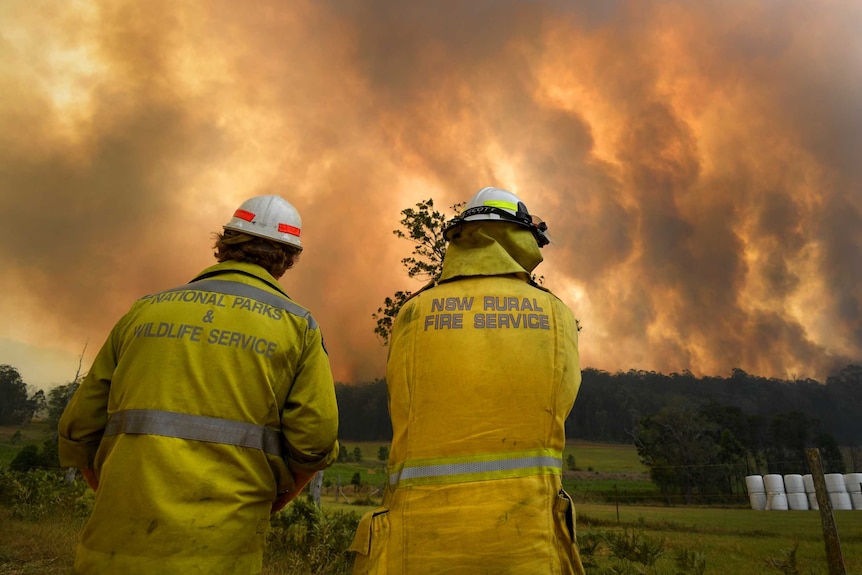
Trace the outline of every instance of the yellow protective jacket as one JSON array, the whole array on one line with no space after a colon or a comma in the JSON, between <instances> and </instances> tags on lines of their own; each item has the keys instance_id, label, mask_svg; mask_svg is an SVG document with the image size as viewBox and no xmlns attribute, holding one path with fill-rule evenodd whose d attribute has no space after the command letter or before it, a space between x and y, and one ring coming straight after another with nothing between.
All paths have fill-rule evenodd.
<instances>
[{"instance_id":1,"label":"yellow protective jacket","mask_svg":"<svg viewBox=\"0 0 862 575\"><path fill-rule=\"evenodd\" d=\"M260 573L271 504L278 494L294 488L292 471L312 472L329 466L337 456L337 407L331 370L319 327L309 312L291 300L270 274L257 265L226 261L206 269L189 284L140 299L116 325L59 422L60 456L62 466L95 469L99 478L94 508L83 531L73 572L84 574L231 574Z\"/></svg>"},{"instance_id":2,"label":"yellow protective jacket","mask_svg":"<svg viewBox=\"0 0 862 575\"><path fill-rule=\"evenodd\" d=\"M562 453L565 445L564 422L571 409L581 382L575 321L571 312L554 294L530 284L529 273L542 259L531 233L513 225L496 223L468 224L448 248L440 285L420 292L403 306L392 329L387 375L393 435L389 461L389 482L381 508L363 516L351 548L355 553L355 574L541 574L584 573L575 543L573 502L561 487Z\"/></svg>"}]
</instances>

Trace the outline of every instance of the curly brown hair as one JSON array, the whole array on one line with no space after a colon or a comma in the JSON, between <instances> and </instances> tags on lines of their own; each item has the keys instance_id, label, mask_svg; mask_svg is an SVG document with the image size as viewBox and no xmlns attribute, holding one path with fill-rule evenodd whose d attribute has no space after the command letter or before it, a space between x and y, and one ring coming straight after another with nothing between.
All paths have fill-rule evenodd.
<instances>
[{"instance_id":1,"label":"curly brown hair","mask_svg":"<svg viewBox=\"0 0 862 575\"><path fill-rule=\"evenodd\" d=\"M232 260L260 265L278 280L286 271L294 266L300 255L301 249L266 239L239 233L227 229L224 234L216 233L214 247L215 251L214 256L220 262Z\"/></svg>"}]
</instances>

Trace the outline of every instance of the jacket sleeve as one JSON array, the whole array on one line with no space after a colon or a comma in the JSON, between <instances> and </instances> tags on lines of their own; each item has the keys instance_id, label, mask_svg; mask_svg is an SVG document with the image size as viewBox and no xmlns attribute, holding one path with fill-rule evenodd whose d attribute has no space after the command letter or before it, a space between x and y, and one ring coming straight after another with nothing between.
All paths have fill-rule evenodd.
<instances>
[{"instance_id":1,"label":"jacket sleeve","mask_svg":"<svg viewBox=\"0 0 862 575\"><path fill-rule=\"evenodd\" d=\"M337 439L338 427L338 413L334 382L328 356L323 345L320 329L308 329L306 336L306 346L298 364L294 381L286 400L282 414L282 427L287 447L287 462L292 471L314 472L326 468L336 460L339 448Z\"/></svg>"},{"instance_id":2,"label":"jacket sleeve","mask_svg":"<svg viewBox=\"0 0 862 575\"><path fill-rule=\"evenodd\" d=\"M580 387L582 379L582 375L579 358L577 321L569 308L561 300L556 300L557 313L561 326L562 345L560 347L562 354L561 362L562 372L561 388L558 396L559 400L563 402L560 406L565 419L572 408Z\"/></svg>"},{"instance_id":3,"label":"jacket sleeve","mask_svg":"<svg viewBox=\"0 0 862 575\"><path fill-rule=\"evenodd\" d=\"M59 421L58 430L58 447L61 466L85 469L92 467L108 418L107 408L112 377L117 365L122 320L114 328L95 359L91 368L64 411Z\"/></svg>"}]
</instances>

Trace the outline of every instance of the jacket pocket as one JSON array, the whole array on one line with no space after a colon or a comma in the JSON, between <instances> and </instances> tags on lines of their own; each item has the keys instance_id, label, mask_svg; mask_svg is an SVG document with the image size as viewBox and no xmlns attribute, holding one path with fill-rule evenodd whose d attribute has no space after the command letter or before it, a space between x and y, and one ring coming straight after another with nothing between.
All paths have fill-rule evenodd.
<instances>
[{"instance_id":1,"label":"jacket pocket","mask_svg":"<svg viewBox=\"0 0 862 575\"><path fill-rule=\"evenodd\" d=\"M574 505L570 496L566 491L561 489L558 494L554 506L554 518L557 548L561 565L561 572L565 574L583 574L584 571L576 544L576 534L574 510Z\"/></svg>"},{"instance_id":2,"label":"jacket pocket","mask_svg":"<svg viewBox=\"0 0 862 575\"><path fill-rule=\"evenodd\" d=\"M375 575L387 573L387 550L389 531L389 509L385 507L380 507L363 515L358 525L356 534L348 550L355 553L353 575Z\"/></svg>"},{"instance_id":3,"label":"jacket pocket","mask_svg":"<svg viewBox=\"0 0 862 575\"><path fill-rule=\"evenodd\" d=\"M570 496L566 491L561 489L558 493L554 508L555 516L559 530L558 535L561 535L574 544L576 534L574 522L574 505Z\"/></svg>"}]
</instances>

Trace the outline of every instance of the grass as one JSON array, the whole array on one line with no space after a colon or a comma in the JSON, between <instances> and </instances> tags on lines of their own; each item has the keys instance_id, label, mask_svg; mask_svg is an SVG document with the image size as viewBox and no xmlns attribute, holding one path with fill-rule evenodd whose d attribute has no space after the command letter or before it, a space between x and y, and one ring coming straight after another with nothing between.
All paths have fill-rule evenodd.
<instances>
[{"instance_id":1,"label":"grass","mask_svg":"<svg viewBox=\"0 0 862 575\"><path fill-rule=\"evenodd\" d=\"M56 575L68 573L72 566L77 539L84 520L70 517L64 513L35 521L29 521L12 518L7 510L0 510L0 575Z\"/></svg>"},{"instance_id":2,"label":"grass","mask_svg":"<svg viewBox=\"0 0 862 575\"><path fill-rule=\"evenodd\" d=\"M612 505L578 505L578 534L608 530L635 530L666 542L666 555L661 560L665 567L671 564L673 552L687 549L701 552L706 560L708 573L758 574L768 572L767 560L781 559L797 545L796 557L799 573L826 573L826 558L819 511L756 511L745 509L676 507L619 506L619 521ZM835 511L834 516L848 573L862 573L862 511Z\"/></svg>"},{"instance_id":3,"label":"grass","mask_svg":"<svg viewBox=\"0 0 862 575\"><path fill-rule=\"evenodd\" d=\"M565 465L569 455L574 455L578 469L590 472L613 474L646 474L648 470L641 462L633 445L623 444L610 444L576 441L569 441L566 446L563 456L563 461Z\"/></svg>"},{"instance_id":4,"label":"grass","mask_svg":"<svg viewBox=\"0 0 862 575\"><path fill-rule=\"evenodd\" d=\"M578 536L585 548L585 561L595 566L589 572L613 569L623 572L605 544L600 544L593 555L586 554L589 541L607 541L622 534L633 534L662 544L663 553L654 567L643 573L677 573L673 557L680 552L699 552L706 561L706 573L764 574L781 572L818 575L827 573L825 551L819 513L815 511L752 511L743 504L735 507L702 507L632 504L656 499L657 492L632 446L574 442L566 447L565 459L572 452L580 471L565 471L564 484L576 502ZM7 509L0 509L0 575L53 574L68 573L83 520L63 512L36 520L18 519ZM375 490L386 482L385 464L377 458L379 448L388 444L347 442L345 447L351 455L358 446L362 455L361 462L339 462L326 471L323 504L326 513L344 512L360 514L377 506L380 500ZM848 573L862 573L862 511L835 511L834 515ZM28 443L40 444L52 432L35 425L24 429L16 445L8 443L17 428L0 428L0 457L6 465L22 446ZM280 553L267 553L264 574L297 573ZM339 474L343 493L351 503L363 498L365 505L351 505L341 496L336 502L335 495ZM350 483L355 473L359 473L362 486L358 493ZM619 498L619 506L608 502L608 493Z\"/></svg>"},{"instance_id":5,"label":"grass","mask_svg":"<svg viewBox=\"0 0 862 575\"><path fill-rule=\"evenodd\" d=\"M586 502L617 501L628 503L656 502L660 497L656 487L648 478L647 470L641 463L634 447L630 445L604 444L589 442L571 442L566 446L563 456L564 466L569 455L574 455L578 471L565 470L563 485L576 501ZM337 463L325 471L324 494L332 496L334 503L337 486L341 486L349 501L353 501L356 491L350 482L357 472L362 487L359 491L362 496L380 497L387 481L386 462L378 460L377 455L381 447L389 447L387 442L348 442L342 443L342 450L352 455L357 447L362 455L360 463L354 461Z\"/></svg>"},{"instance_id":6,"label":"grass","mask_svg":"<svg viewBox=\"0 0 862 575\"><path fill-rule=\"evenodd\" d=\"M825 551L818 512L759 512L745 509L677 508L638 506L619 506L619 521L615 505L582 504L577 506L577 527L580 540L609 533L635 533L664 543L664 554L656 564L659 573L673 573L673 557L676 552L687 550L700 552L706 561L707 573L761 574L779 571L766 565L768 560L781 560L797 545L796 559L799 573L826 574ZM67 573L72 561L77 535L83 524L82 520L62 514L37 521L16 520L5 510L0 510L0 575L51 574ZM862 511L842 511L834 513L848 574L862 573ZM615 563L601 547L594 557L584 557L605 569ZM266 574L286 573L278 555L267 557ZM336 504L323 500L327 513L339 509L361 513L365 507Z\"/></svg>"},{"instance_id":7,"label":"grass","mask_svg":"<svg viewBox=\"0 0 862 575\"><path fill-rule=\"evenodd\" d=\"M33 444L41 446L43 442L53 436L54 430L50 428L46 422L38 421L34 421L26 426L0 426L0 468L6 468L25 445Z\"/></svg>"}]
</instances>

